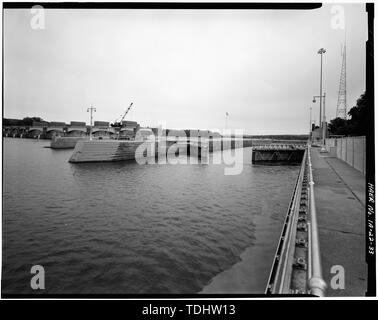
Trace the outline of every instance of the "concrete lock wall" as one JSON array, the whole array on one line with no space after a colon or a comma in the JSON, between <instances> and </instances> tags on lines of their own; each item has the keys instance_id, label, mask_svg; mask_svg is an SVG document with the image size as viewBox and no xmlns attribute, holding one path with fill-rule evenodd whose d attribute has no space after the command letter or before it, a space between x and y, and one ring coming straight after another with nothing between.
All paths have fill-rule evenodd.
<instances>
[{"instance_id":1,"label":"concrete lock wall","mask_svg":"<svg viewBox=\"0 0 378 320\"><path fill-rule=\"evenodd\" d=\"M330 152L331 156L334 156L344 161L359 171L365 174L366 166L366 141L365 136L360 136L356 137L330 138L326 139L326 148L328 152Z\"/></svg>"}]
</instances>

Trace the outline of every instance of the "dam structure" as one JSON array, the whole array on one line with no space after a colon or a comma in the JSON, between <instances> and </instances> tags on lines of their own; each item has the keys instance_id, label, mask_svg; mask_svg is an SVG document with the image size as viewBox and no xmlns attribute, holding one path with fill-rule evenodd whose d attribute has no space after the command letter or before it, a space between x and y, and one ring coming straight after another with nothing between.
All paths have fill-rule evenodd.
<instances>
[{"instance_id":1,"label":"dam structure","mask_svg":"<svg viewBox=\"0 0 378 320\"><path fill-rule=\"evenodd\" d=\"M285 294L321 296L361 296L365 294L367 281L364 235L365 186L366 146L364 137L330 139L326 141L327 153L321 152L319 148L303 142L275 141L267 142L235 137L208 138L202 137L185 138L176 136L163 139L165 143L160 144L160 139L148 141L151 131L143 130L136 140L92 139L78 140L69 161L73 164L59 167L67 169L68 176L72 176L72 170L85 173L82 182L87 181L87 175L107 172L104 177L114 174L110 180L117 176L115 168L124 168L124 164L98 165L79 165L88 162L112 162L145 158L152 149L154 157L160 153L165 156L181 154L179 150L185 150L187 155L201 157L209 153L224 150L250 147L256 158L248 157L247 170L240 179L249 179L249 173L260 172L267 169L267 173L255 188L273 204L265 209L256 201L247 202L251 191L242 184L235 191L236 204L241 203L246 204L244 210L248 218L253 204L255 213L264 210L267 215L258 214L245 225L261 225L260 229L256 227L256 239L261 242L247 249L253 248L264 251L266 262L265 266L254 269L251 265L256 263L256 256L239 255L243 259L237 268L226 266L217 281L210 282L204 293L251 293L250 283L259 281L258 293L264 292L269 295ZM295 164L290 183L292 190L287 189L288 181L285 175L282 189L287 190L286 196L281 200L287 208L279 208L282 219L272 218L269 214L274 206L274 193L281 193L274 184L267 188L261 188L283 169L283 163ZM195 186L200 180L203 184L208 178L201 180L206 166L187 168L171 166L164 168L157 166L149 168L126 163L127 170L120 170L125 178L135 167L143 182L144 172L155 174L156 170L163 169L163 175L185 172L184 179L195 174ZM29 150L36 150L35 155L52 156L62 164L67 162L70 151L58 152L40 148L44 142L27 141L26 139L6 139L7 146L15 149L16 156L21 148L13 148L15 144L30 145ZM333 266L343 266L345 270L345 289L339 290L332 288ZM275 235L266 231L266 225L258 223L265 218L274 220L276 224ZM211 228L222 210L219 206L212 210L214 217L208 221ZM225 226L234 216L231 208L229 212L225 211ZM267 239L271 241L266 245L271 249L267 252L266 247L259 249L262 242L267 243ZM263 168L265 164L274 165L278 164L277 168ZM209 166L217 178L218 169ZM287 156L287 150L295 153L292 158ZM27 163L28 157L16 157ZM22 175L30 171L26 165ZM225 183L224 190L229 190L229 185ZM20 167L14 169L15 174L20 171ZM193 207L193 213L201 209ZM223 242L221 235L217 242ZM8 163L14 163L13 157ZM300 166L295 165L300 159ZM265 231L267 236L260 236ZM172 174L172 180L177 178ZM240 198L240 192L245 192ZM248 187L253 188L252 182ZM144 144L144 148L137 150ZM214 181L208 180L211 185Z\"/></svg>"},{"instance_id":2,"label":"dam structure","mask_svg":"<svg viewBox=\"0 0 378 320\"><path fill-rule=\"evenodd\" d=\"M204 130L197 130L197 136L188 138L181 136L182 130L167 130L163 138L157 136L153 129L142 128L136 133L137 123L124 122L122 131L110 128L108 122L96 122L92 128L93 138L89 136L90 128L85 123L73 122L68 126L57 122L53 123L34 122L30 127L6 127L2 134L12 137L29 137L33 138L50 137L57 148L74 148L69 162L73 164L92 162L112 162L145 159L162 155L165 157L185 155L206 160L209 153L225 150L252 147L252 156L251 161L253 165L267 165L300 164L300 169L290 199L274 255L268 254L272 259L271 268L265 268L266 274L263 278L264 292L269 295L286 294L324 296L356 296L365 294L367 278L366 264L364 260L364 212L366 200L365 196L366 144L364 136L358 137L328 138L325 145L327 152L320 152L320 148L303 141L284 141L238 137L223 137ZM345 266L346 290L334 290L331 286L332 274L329 270L336 265ZM228 292L229 287L219 285L217 293ZM243 279L261 276L255 274L239 277ZM232 292L238 292L237 285L233 283ZM211 288L205 293L212 293ZM60 152L52 152L57 156ZM271 246L273 252L275 246Z\"/></svg>"}]
</instances>

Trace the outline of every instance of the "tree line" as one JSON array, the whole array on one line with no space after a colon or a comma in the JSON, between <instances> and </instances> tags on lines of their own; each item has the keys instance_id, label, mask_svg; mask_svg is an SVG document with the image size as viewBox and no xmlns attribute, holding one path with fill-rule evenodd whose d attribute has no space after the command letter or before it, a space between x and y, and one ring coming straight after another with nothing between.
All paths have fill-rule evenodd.
<instances>
[{"instance_id":1,"label":"tree line","mask_svg":"<svg viewBox=\"0 0 378 320\"><path fill-rule=\"evenodd\" d=\"M349 110L348 114L350 117L350 119L343 119L338 117L330 121L328 128L331 135L354 136L367 135L368 122L371 119L368 119L368 102L366 96L366 92L364 92L359 98L356 102L356 105Z\"/></svg>"},{"instance_id":2,"label":"tree line","mask_svg":"<svg viewBox=\"0 0 378 320\"><path fill-rule=\"evenodd\" d=\"M3 118L3 126L32 126L33 122L43 122L44 120L40 117L26 117L21 120L22 119L11 119Z\"/></svg>"}]
</instances>

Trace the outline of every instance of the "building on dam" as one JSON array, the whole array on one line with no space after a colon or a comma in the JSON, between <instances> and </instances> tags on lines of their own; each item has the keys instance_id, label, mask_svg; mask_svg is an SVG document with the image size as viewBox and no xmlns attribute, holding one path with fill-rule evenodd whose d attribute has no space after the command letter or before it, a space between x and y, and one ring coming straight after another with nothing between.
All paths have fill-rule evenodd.
<instances>
[{"instance_id":1,"label":"building on dam","mask_svg":"<svg viewBox=\"0 0 378 320\"><path fill-rule=\"evenodd\" d=\"M45 129L45 138L47 139L51 139L55 136L64 136L66 129L67 126L66 123L62 122L50 122Z\"/></svg>"},{"instance_id":2,"label":"building on dam","mask_svg":"<svg viewBox=\"0 0 378 320\"><path fill-rule=\"evenodd\" d=\"M87 127L85 122L71 121L69 126L67 126L66 131L66 136L71 137L83 137L87 135L88 131Z\"/></svg>"},{"instance_id":3,"label":"building on dam","mask_svg":"<svg viewBox=\"0 0 378 320\"><path fill-rule=\"evenodd\" d=\"M44 133L44 128L49 124L46 122L41 122L33 121L32 125L28 128L27 132L26 137L31 138L41 138Z\"/></svg>"},{"instance_id":4,"label":"building on dam","mask_svg":"<svg viewBox=\"0 0 378 320\"><path fill-rule=\"evenodd\" d=\"M135 121L122 121L122 124L120 129L119 130L119 138L125 140L132 140L135 136L138 131L139 131L140 127L140 125Z\"/></svg>"},{"instance_id":5,"label":"building on dam","mask_svg":"<svg viewBox=\"0 0 378 320\"><path fill-rule=\"evenodd\" d=\"M144 138L151 135L156 135L169 136L175 138L195 137L202 138L221 138L221 134L209 130L189 129L182 130L176 129L164 129L159 132L159 128L141 127L137 121L124 121L120 124L111 124L106 121L95 121L92 127L85 122L75 121L71 121L68 125L64 122L58 122L54 121L50 122L44 121L39 118L26 118L29 120L11 119L3 119L3 137L43 139L54 139L54 137L75 137L80 138L88 137L91 131L93 138L105 138L127 140L134 140L138 132ZM40 119L40 121L35 120Z\"/></svg>"}]
</instances>

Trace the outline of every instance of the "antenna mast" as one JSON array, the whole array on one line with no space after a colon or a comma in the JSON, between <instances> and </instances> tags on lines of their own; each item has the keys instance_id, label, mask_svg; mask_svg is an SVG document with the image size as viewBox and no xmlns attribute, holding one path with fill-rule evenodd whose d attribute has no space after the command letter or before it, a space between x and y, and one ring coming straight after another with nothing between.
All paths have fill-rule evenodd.
<instances>
[{"instance_id":1,"label":"antenna mast","mask_svg":"<svg viewBox=\"0 0 378 320\"><path fill-rule=\"evenodd\" d=\"M338 117L342 119L346 119L347 117L347 111L346 90L346 40L344 43L344 47L342 53L342 64L340 78L338 96L337 106L336 113L336 117Z\"/></svg>"}]
</instances>

